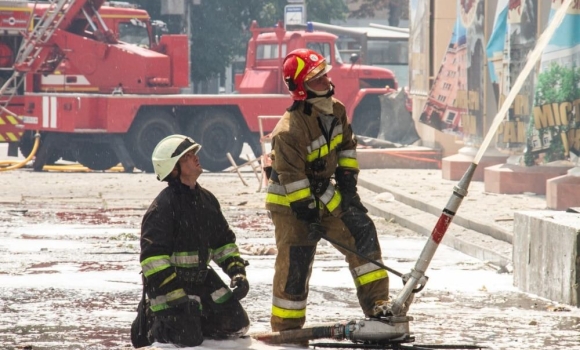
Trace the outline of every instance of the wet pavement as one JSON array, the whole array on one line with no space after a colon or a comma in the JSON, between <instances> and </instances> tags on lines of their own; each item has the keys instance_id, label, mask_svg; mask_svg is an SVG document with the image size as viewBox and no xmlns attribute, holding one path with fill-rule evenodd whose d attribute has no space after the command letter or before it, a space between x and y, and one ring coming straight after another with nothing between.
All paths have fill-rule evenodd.
<instances>
[{"instance_id":1,"label":"wet pavement","mask_svg":"<svg viewBox=\"0 0 580 350\"><path fill-rule=\"evenodd\" d=\"M0 200L0 308L3 316L0 320L0 341L7 350L30 345L35 349L120 349L129 346L129 328L141 293L138 261L140 220L150 202L164 185L156 181L152 174L96 173L36 173L27 169L0 173L2 192ZM474 182L471 186L442 246L438 250L428 272L431 281L418 296L410 311L414 318L411 327L419 343L475 343L494 349L580 349L580 310L518 291L512 284L510 243L479 231L486 230L505 239L513 232L513 213L518 210L545 210L545 197L533 195L501 195L485 193L482 183ZM410 271L439 215L452 193L455 182L442 180L440 170L363 170L360 176L360 192L378 228L386 264L402 272ZM252 172L242 172L249 186L243 185L237 175L230 173L203 173L200 183L216 194L231 225L238 235L238 243L251 263L248 272L253 286L245 302L252 320L252 331L268 331L272 266L275 252L271 223L263 207L264 192L258 192L258 182ZM314 268L319 277L338 273L346 281L338 287L313 282L309 304L309 320L311 324L361 317L342 257L328 244L320 243ZM401 289L400 281L392 276L392 294ZM463 228L458 222L471 222L472 228ZM485 259L473 259L473 255L481 254Z\"/></svg>"}]
</instances>

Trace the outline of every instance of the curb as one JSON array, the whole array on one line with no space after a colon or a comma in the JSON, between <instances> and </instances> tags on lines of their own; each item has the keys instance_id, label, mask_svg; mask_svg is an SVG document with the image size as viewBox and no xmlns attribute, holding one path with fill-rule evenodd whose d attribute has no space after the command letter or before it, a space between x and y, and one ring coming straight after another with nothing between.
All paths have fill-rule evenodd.
<instances>
[{"instance_id":1,"label":"curb","mask_svg":"<svg viewBox=\"0 0 580 350\"><path fill-rule=\"evenodd\" d=\"M455 224L456 215L454 220L447 230L441 243L457 250L465 254L490 263L503 269L512 264L512 244L474 230ZM382 217L388 220L392 220L404 227L424 236L429 237L441 213L442 208L438 209L437 216L420 208L416 208L399 201L395 195L395 200L387 202L377 197L377 192L371 190L366 187L368 183L359 179L359 192L361 195L362 201L369 211L369 214Z\"/></svg>"},{"instance_id":2,"label":"curb","mask_svg":"<svg viewBox=\"0 0 580 350\"><path fill-rule=\"evenodd\" d=\"M443 208L432 205L428 203L424 202L417 198L406 194L395 188L383 185L379 185L375 184L359 177L358 182L359 185L373 192L378 193L388 192L392 194L397 201L431 214L438 217L441 213ZM468 229L473 230L502 241L509 243L513 243L513 235L512 233L497 227L490 226L482 222L464 217L461 214L461 210L454 216L453 223L454 223ZM449 194L451 197L451 192Z\"/></svg>"}]
</instances>

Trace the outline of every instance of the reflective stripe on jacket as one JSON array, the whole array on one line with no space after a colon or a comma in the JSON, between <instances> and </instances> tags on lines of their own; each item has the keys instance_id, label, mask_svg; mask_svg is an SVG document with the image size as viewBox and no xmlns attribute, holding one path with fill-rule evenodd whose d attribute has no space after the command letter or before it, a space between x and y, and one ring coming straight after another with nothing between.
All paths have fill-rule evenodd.
<instances>
[{"instance_id":1,"label":"reflective stripe on jacket","mask_svg":"<svg viewBox=\"0 0 580 350\"><path fill-rule=\"evenodd\" d=\"M266 195L266 209L274 211L289 211L291 203L298 201L318 198L331 214L340 206L341 196L332 181L325 181L328 185L315 194L312 189L313 185L330 179L334 174L337 167L348 168L352 171L358 173L359 169L356 153L356 142L350 125L347 120L345 106L337 100L333 99L333 108L334 116L322 116L312 107L310 115L305 113L305 102L300 103L296 109L286 112L277 125L272 133L272 169L276 176L271 177ZM329 134L327 139L323 133L320 124L330 120L334 118L332 130L326 130Z\"/></svg>"}]
</instances>

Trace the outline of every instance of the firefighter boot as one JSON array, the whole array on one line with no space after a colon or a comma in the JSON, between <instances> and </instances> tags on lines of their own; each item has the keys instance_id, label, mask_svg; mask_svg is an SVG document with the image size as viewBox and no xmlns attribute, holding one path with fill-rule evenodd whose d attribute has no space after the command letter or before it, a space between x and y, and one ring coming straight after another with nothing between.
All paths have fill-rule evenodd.
<instances>
[{"instance_id":1,"label":"firefighter boot","mask_svg":"<svg viewBox=\"0 0 580 350\"><path fill-rule=\"evenodd\" d=\"M375 305L373 309L373 317L377 317L377 318L389 316L393 315L391 308L392 308L392 300L390 299L387 301L381 300L375 301ZM414 294L411 294L403 306L399 316L406 316L410 306L414 299Z\"/></svg>"},{"instance_id":2,"label":"firefighter boot","mask_svg":"<svg viewBox=\"0 0 580 350\"><path fill-rule=\"evenodd\" d=\"M372 317L376 317L377 318L390 316L392 315L391 310L391 305L390 300L376 300L373 308Z\"/></svg>"}]
</instances>

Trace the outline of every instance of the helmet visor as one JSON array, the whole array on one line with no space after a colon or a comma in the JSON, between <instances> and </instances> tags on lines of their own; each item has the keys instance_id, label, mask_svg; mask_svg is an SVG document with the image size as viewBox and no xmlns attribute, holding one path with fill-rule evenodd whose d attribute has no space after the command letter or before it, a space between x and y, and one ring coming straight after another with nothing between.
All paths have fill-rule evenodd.
<instances>
[{"instance_id":1,"label":"helmet visor","mask_svg":"<svg viewBox=\"0 0 580 350\"><path fill-rule=\"evenodd\" d=\"M310 71L305 78L304 82L315 79L323 75L328 73L332 68L332 66L323 61L323 62Z\"/></svg>"},{"instance_id":2,"label":"helmet visor","mask_svg":"<svg viewBox=\"0 0 580 350\"><path fill-rule=\"evenodd\" d=\"M178 146L175 150L171 156L172 158L178 156L179 156L192 149L196 150L194 151L196 155L202 147L198 144L192 139L188 137L186 137Z\"/></svg>"}]
</instances>

